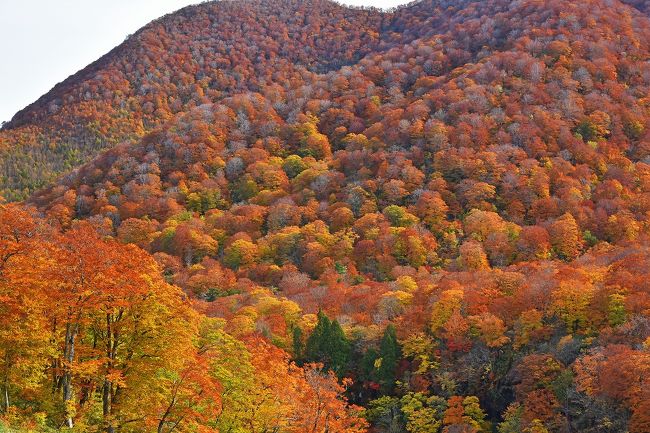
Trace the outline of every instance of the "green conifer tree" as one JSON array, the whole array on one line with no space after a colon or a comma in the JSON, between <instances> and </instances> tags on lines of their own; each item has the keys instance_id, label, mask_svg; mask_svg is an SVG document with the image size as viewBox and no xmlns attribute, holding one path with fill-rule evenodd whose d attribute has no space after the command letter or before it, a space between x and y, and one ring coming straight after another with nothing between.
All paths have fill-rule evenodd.
<instances>
[{"instance_id":1,"label":"green conifer tree","mask_svg":"<svg viewBox=\"0 0 650 433\"><path fill-rule=\"evenodd\" d=\"M318 320L316 325L306 342L305 353L305 359L309 362L323 362L323 359L326 355L324 342L328 337L330 330L331 323L328 317L321 311L319 311L317 316Z\"/></svg>"},{"instance_id":2,"label":"green conifer tree","mask_svg":"<svg viewBox=\"0 0 650 433\"><path fill-rule=\"evenodd\" d=\"M307 340L304 352L304 357L307 362L321 362L327 368L333 370L340 378L346 369L350 354L350 344L342 329L336 320L332 321L321 311L318 312L318 321L316 326Z\"/></svg>"},{"instance_id":3,"label":"green conifer tree","mask_svg":"<svg viewBox=\"0 0 650 433\"><path fill-rule=\"evenodd\" d=\"M347 338L338 321L335 320L331 322L329 335L326 343L328 349L330 361L330 367L340 378L344 374L349 360L351 347Z\"/></svg>"},{"instance_id":4,"label":"green conifer tree","mask_svg":"<svg viewBox=\"0 0 650 433\"><path fill-rule=\"evenodd\" d=\"M302 361L303 356L304 352L303 335L303 331L299 326L295 326L292 331L292 335L293 355L295 361L299 363Z\"/></svg>"},{"instance_id":5,"label":"green conifer tree","mask_svg":"<svg viewBox=\"0 0 650 433\"><path fill-rule=\"evenodd\" d=\"M392 391L395 385L397 367L401 356L401 349L397 339L395 326L390 323L385 330L380 345L379 356L380 362L377 363L376 371L377 381L381 386L383 392L388 393Z\"/></svg>"}]
</instances>

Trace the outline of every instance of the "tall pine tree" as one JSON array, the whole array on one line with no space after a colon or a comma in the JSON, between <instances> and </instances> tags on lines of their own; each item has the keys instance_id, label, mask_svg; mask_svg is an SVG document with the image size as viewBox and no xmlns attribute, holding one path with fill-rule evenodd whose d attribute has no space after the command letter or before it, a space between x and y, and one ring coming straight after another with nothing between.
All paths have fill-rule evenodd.
<instances>
[{"instance_id":1,"label":"tall pine tree","mask_svg":"<svg viewBox=\"0 0 650 433\"><path fill-rule=\"evenodd\" d=\"M397 339L395 326L391 324L386 327L380 344L380 348L376 364L376 377L377 381L381 386L383 392L388 393L392 392L395 385L397 365L401 357L401 349Z\"/></svg>"},{"instance_id":2,"label":"tall pine tree","mask_svg":"<svg viewBox=\"0 0 650 433\"><path fill-rule=\"evenodd\" d=\"M296 362L300 364L302 360L304 349L303 338L303 334L302 329L298 326L294 326L292 333L293 357Z\"/></svg>"},{"instance_id":3,"label":"tall pine tree","mask_svg":"<svg viewBox=\"0 0 650 433\"><path fill-rule=\"evenodd\" d=\"M397 335L395 331L395 327L391 324L386 327L384 334L379 345L379 351L371 348L367 350L362 360L362 368L369 379L377 383L381 386L382 393L387 394L391 393L395 387L395 374L397 370L397 366L402 356L402 350L397 340Z\"/></svg>"},{"instance_id":4,"label":"tall pine tree","mask_svg":"<svg viewBox=\"0 0 650 433\"><path fill-rule=\"evenodd\" d=\"M321 311L319 311L317 324L307 341L304 352L304 357L307 362L320 362L327 368L333 371L341 378L348 364L350 353L350 344L345 335L340 325L336 320L332 321Z\"/></svg>"},{"instance_id":5,"label":"tall pine tree","mask_svg":"<svg viewBox=\"0 0 650 433\"><path fill-rule=\"evenodd\" d=\"M328 338L331 323L328 317L320 309L317 316L318 319L315 327L306 342L304 354L306 361L311 362L324 362L325 355L327 355L324 341Z\"/></svg>"},{"instance_id":6,"label":"tall pine tree","mask_svg":"<svg viewBox=\"0 0 650 433\"><path fill-rule=\"evenodd\" d=\"M344 374L349 360L351 346L345 334L337 320L331 321L329 335L326 344L329 352L330 362L330 368L340 377Z\"/></svg>"}]
</instances>

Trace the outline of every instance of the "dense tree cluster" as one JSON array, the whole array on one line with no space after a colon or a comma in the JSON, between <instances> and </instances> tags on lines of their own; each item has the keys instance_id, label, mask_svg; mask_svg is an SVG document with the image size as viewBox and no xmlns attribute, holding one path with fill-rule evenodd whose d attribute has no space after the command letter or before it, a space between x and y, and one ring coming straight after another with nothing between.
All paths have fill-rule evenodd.
<instances>
[{"instance_id":1,"label":"dense tree cluster","mask_svg":"<svg viewBox=\"0 0 650 433\"><path fill-rule=\"evenodd\" d=\"M32 290L44 304L15 312L35 316L26 326L61 326L58 308L80 309L77 359L66 362L66 338L56 333L49 342L8 341L4 368L9 401L21 401L4 413L46 413L47 422L118 424L134 414L111 409L111 396L127 379L112 360L83 345L111 345L111 321L99 323L109 298L118 308L147 309L162 350L175 332L193 334L173 349L182 352L169 373L150 364L132 379L152 388L151 415L180 386L187 403L163 420L144 416L142 423L158 422L166 432L190 409L195 424L230 431L298 432L311 421L318 431L361 432L364 426L341 395L362 406L373 432L448 433L647 432L650 424L650 102L650 25L645 1L427 0L388 12L344 8L328 1L279 1L206 3L163 18L134 35L119 49L59 87L14 119L0 137L11 149L2 160L8 198L19 197L23 187L45 180L25 170L24 162L80 145L85 153L63 158L72 165L124 140L28 199L45 219L15 213L28 211L8 206L16 221L32 221L25 241L7 235L0 272L7 297ZM75 279L76 259L87 255L100 282L87 302L44 310L51 298L84 289ZM183 311L177 330L161 327L171 305ZM30 378L26 358L47 366L44 377ZM28 283L27 277L52 272L53 285ZM297 405L283 395L285 387L307 403ZM141 290L161 297L129 300ZM109 401L109 416L101 415L101 398ZM16 379L34 381L34 388L13 384ZM31 236L48 247L31 250ZM215 398L196 394L204 386Z\"/></svg>"},{"instance_id":2,"label":"dense tree cluster","mask_svg":"<svg viewBox=\"0 0 650 433\"><path fill-rule=\"evenodd\" d=\"M534 99L533 95L579 92L562 107L553 107L544 119L528 120L529 113L512 120L524 128L507 132L516 140L523 134L530 140L547 133L544 126L561 117L580 123L594 110L579 100L589 94L592 105L614 73L628 83L632 77L648 76L643 56L633 52L648 49L642 42L648 30L634 9L595 0L575 6L529 1L511 8L509 0L473 1L425 0L386 13L373 8L350 9L327 0L249 0L237 2L215 2L187 8L157 20L127 39L121 46L58 85L33 104L18 113L0 132L0 193L10 200L21 199L100 152L121 142L134 142L175 115L206 103L214 103L239 93L269 88L273 103L296 115L305 99L329 100L327 95L315 97L301 93L318 77L348 65L365 70L366 84L339 78L333 87L361 84L364 93L346 97L347 103L360 99L346 123L355 120L354 129L363 129L359 122L408 129L408 123L426 121L426 113L393 111L389 121L372 118L373 109L361 95L375 94L367 86L384 88L380 93L399 99L399 93L407 94L418 80L425 99L436 98L444 83L465 75L457 67L472 66L471 82L454 80L448 97L455 106L448 121L462 120L459 136L475 139L462 131L481 125L475 133L485 135L503 116L488 110L498 95L527 96L526 105L545 105L548 101ZM643 133L644 112L629 107L614 118L631 137ZM538 85L550 58L561 68L548 89ZM463 96L466 86L476 104L462 119L458 119L468 107L453 102ZM480 89L498 84L503 91L486 95ZM647 1L624 0L647 13ZM442 97L435 106L428 104L432 114L448 101ZM600 44L589 31L607 39L609 44ZM566 69L561 61L582 58ZM506 77L515 78L511 87L499 81ZM600 66L608 70L594 78ZM615 104L621 91L613 89ZM631 36L612 45L619 36ZM594 16L585 17L585 11L594 11ZM579 45L568 44L568 35ZM628 94L644 94L642 88ZM334 112L332 120L343 122ZM606 34L597 33L604 25ZM635 88L644 81L636 79ZM552 48L543 48L555 40Z\"/></svg>"},{"instance_id":3,"label":"dense tree cluster","mask_svg":"<svg viewBox=\"0 0 650 433\"><path fill-rule=\"evenodd\" d=\"M88 223L81 221L63 233L50 221L42 219L31 209L0 205L0 372L1 404L0 429L4 420L14 426L41 432L67 427L67 431L144 432L254 432L277 431L299 433L332 431L352 433L362 432L365 422L342 396L344 389L333 374L318 364L306 364L300 367L290 361L287 353L253 334L236 338L225 332L223 320L207 318L195 310L179 288L165 282L153 258L141 249L103 236Z\"/></svg>"},{"instance_id":4,"label":"dense tree cluster","mask_svg":"<svg viewBox=\"0 0 650 433\"><path fill-rule=\"evenodd\" d=\"M0 191L7 199L23 199L32 191L45 185L57 176L88 160L102 150L124 141L133 142L177 113L244 91L255 91L268 84L288 82L298 83L311 72L326 72L354 62L380 46L383 30L390 27L391 18L374 9L349 9L327 0L264 0L266 1L214 2L186 8L157 20L131 36L121 45L88 67L59 84L33 104L16 114L0 133Z\"/></svg>"}]
</instances>

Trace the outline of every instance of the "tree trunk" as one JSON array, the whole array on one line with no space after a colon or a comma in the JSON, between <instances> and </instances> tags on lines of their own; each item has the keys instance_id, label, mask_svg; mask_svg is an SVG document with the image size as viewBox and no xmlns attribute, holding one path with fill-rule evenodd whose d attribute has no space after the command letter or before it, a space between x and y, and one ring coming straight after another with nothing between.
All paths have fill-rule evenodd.
<instances>
[{"instance_id":1,"label":"tree trunk","mask_svg":"<svg viewBox=\"0 0 650 433\"><path fill-rule=\"evenodd\" d=\"M8 389L8 384L6 380L5 381L4 389L5 405L5 410L8 411L10 406L10 403Z\"/></svg>"},{"instance_id":2,"label":"tree trunk","mask_svg":"<svg viewBox=\"0 0 650 433\"><path fill-rule=\"evenodd\" d=\"M8 411L10 406L9 393L8 389L9 387L9 373L10 357L9 352L5 352L5 360L4 378L3 382L4 394L4 411Z\"/></svg>"},{"instance_id":3,"label":"tree trunk","mask_svg":"<svg viewBox=\"0 0 650 433\"><path fill-rule=\"evenodd\" d=\"M77 325L68 324L66 327L66 340L64 352L65 361L68 365L64 367L63 384L63 400L66 413L66 418L65 423L68 428L73 428L74 425L73 420L69 413L69 405L73 398L73 394L72 379L70 371L70 366L74 360L75 350L75 342L77 330Z\"/></svg>"},{"instance_id":4,"label":"tree trunk","mask_svg":"<svg viewBox=\"0 0 650 433\"><path fill-rule=\"evenodd\" d=\"M110 418L112 410L111 405L111 392L112 384L109 380L105 380L103 385L102 394L102 403L103 413L104 419L106 423L106 433L114 433L114 427Z\"/></svg>"},{"instance_id":5,"label":"tree trunk","mask_svg":"<svg viewBox=\"0 0 650 433\"><path fill-rule=\"evenodd\" d=\"M102 402L103 416L106 427L106 433L114 433L115 429L113 417L113 382L105 378L102 391ZM106 315L106 346L105 344L107 358L106 373L110 373L112 369L116 355L117 340L117 336L113 327L113 317L109 312Z\"/></svg>"}]
</instances>

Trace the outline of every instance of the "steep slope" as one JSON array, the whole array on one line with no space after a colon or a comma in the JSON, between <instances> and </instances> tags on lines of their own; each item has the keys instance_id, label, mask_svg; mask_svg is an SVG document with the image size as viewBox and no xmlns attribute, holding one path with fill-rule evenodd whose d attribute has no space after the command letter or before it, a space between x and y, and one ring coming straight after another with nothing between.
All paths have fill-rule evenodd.
<instances>
[{"instance_id":1,"label":"steep slope","mask_svg":"<svg viewBox=\"0 0 650 433\"><path fill-rule=\"evenodd\" d=\"M101 59L59 84L33 104L17 113L0 131L0 193L8 200L23 199L61 174L85 162L102 150L124 141L134 142L178 113L207 102L214 102L240 91L256 91L265 84L291 81L301 76L305 70L322 73L353 63L369 53L380 52L422 37L443 34L459 22L471 16L492 16L508 10L510 3L490 4L491 10L479 2L463 1L422 1L386 14L374 9L349 9L330 1L259 0L238 2L215 2L189 7L151 23ZM469 42L480 49L483 34ZM629 2L641 10L647 10L644 2ZM459 66L467 59L458 58L453 66Z\"/></svg>"},{"instance_id":2,"label":"steep slope","mask_svg":"<svg viewBox=\"0 0 650 433\"><path fill-rule=\"evenodd\" d=\"M275 1L214 2L189 7L151 23L101 59L68 79L18 114L4 126L0 138L0 190L8 199L23 198L32 190L45 184L58 174L84 162L101 150L123 141L133 141L177 113L206 102L216 101L236 91L254 90L264 83L292 81L305 70L326 71L357 60L378 45L383 16L376 10L348 9L326 0L303 1L279 0Z\"/></svg>"},{"instance_id":3,"label":"steep slope","mask_svg":"<svg viewBox=\"0 0 650 433\"><path fill-rule=\"evenodd\" d=\"M228 86L211 97L199 98L193 89L188 100L146 125L154 131L107 151L29 199L64 228L76 226L75 219L87 219L104 234L149 250L164 268L167 278L191 294L205 313L227 319L226 330L236 336L261 335L290 350L298 361L320 361L357 380L350 394L354 402L365 404L376 431L404 430L418 433L418 421L437 431L487 431L501 420L501 432L642 431L647 421L650 330L650 294L647 279L650 206L650 19L639 9L617 0L421 1L384 15L374 11L354 11L376 20L377 36L332 63L287 56L285 75L264 69L239 82L227 68ZM348 362L332 359L313 348L324 313L337 319L352 342ZM608 379L617 363L625 362L625 373L616 384ZM401 349L390 353L391 325L395 326ZM310 66L291 69L294 60ZM164 88L175 99L177 89Z\"/></svg>"},{"instance_id":4,"label":"steep slope","mask_svg":"<svg viewBox=\"0 0 650 433\"><path fill-rule=\"evenodd\" d=\"M468 2L445 23L449 30L379 54L368 55L357 64L325 74L307 73L295 81L276 83L220 100L220 104L205 104L179 116L140 143L120 147L67 177L59 187L38 193L33 200L41 206L56 205L56 194L70 188L77 189L78 202L93 202L98 190L123 189L132 183L148 186L142 175L153 174L157 180L140 211L163 219L172 216L151 203L155 196L186 204L177 186L206 182L218 186L224 209L242 201L231 182L242 182L242 174L251 174L258 190L270 189L291 193L285 178L265 185L267 173L250 173L248 166L257 162L283 164L272 159L293 154L315 158L313 163L335 173L336 189L316 196L322 200L341 189L370 188L380 210L389 205L408 205L425 189L425 182L439 177L449 190L447 204L458 219L475 207L498 211L508 221L530 225L571 210L582 229L613 242L603 218L622 210L644 225L644 183L633 179L644 174L648 143L648 46L647 21L617 2L618 9L594 1L589 15L581 14L580 6L530 1L517 3L497 2ZM99 212L95 205L72 209L78 217ZM612 193L598 190L618 185L619 208L612 205ZM534 177L536 196L516 186L530 184ZM417 16L426 5L420 3L406 10ZM142 196L126 197L130 203L142 204ZM124 201L115 197L110 205L119 207ZM391 194L386 190L399 185L398 192ZM627 167L625 177L620 172L620 165ZM414 168L398 170L404 163Z\"/></svg>"}]
</instances>

